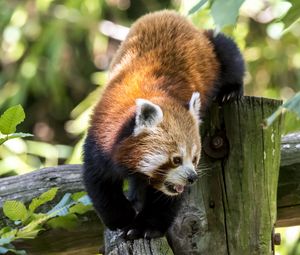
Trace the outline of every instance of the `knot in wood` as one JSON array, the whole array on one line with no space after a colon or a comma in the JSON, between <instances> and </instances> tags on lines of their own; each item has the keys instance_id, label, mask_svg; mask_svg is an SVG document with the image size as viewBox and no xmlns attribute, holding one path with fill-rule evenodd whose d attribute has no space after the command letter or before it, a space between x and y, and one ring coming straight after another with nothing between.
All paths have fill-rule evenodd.
<instances>
[{"instance_id":1,"label":"knot in wood","mask_svg":"<svg viewBox=\"0 0 300 255\"><path fill-rule=\"evenodd\" d=\"M204 138L203 145L204 152L210 157L216 159L220 159L225 157L228 153L229 146L228 141L226 137L225 132L221 131L220 131L218 132L217 132L212 136L209 135Z\"/></svg>"},{"instance_id":2,"label":"knot in wood","mask_svg":"<svg viewBox=\"0 0 300 255\"><path fill-rule=\"evenodd\" d=\"M182 219L182 226L183 228L186 232L187 233L194 235L199 232L201 231L201 229L200 218L196 215L191 214L186 216Z\"/></svg>"}]
</instances>

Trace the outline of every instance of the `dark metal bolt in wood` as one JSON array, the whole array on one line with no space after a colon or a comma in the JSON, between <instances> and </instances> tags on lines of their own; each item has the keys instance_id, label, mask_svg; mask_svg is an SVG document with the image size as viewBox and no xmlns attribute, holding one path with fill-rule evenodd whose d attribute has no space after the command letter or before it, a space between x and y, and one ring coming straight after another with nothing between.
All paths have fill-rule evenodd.
<instances>
[{"instance_id":1,"label":"dark metal bolt in wood","mask_svg":"<svg viewBox=\"0 0 300 255\"><path fill-rule=\"evenodd\" d=\"M210 200L209 203L209 207L211 208L215 208L215 202L212 200Z\"/></svg>"},{"instance_id":2,"label":"dark metal bolt in wood","mask_svg":"<svg viewBox=\"0 0 300 255\"><path fill-rule=\"evenodd\" d=\"M212 142L212 146L216 149L218 149L222 147L224 143L224 141L222 137L218 136L214 137L213 136Z\"/></svg>"},{"instance_id":3,"label":"dark metal bolt in wood","mask_svg":"<svg viewBox=\"0 0 300 255\"><path fill-rule=\"evenodd\" d=\"M214 135L208 135L204 137L203 142L203 148L205 153L210 157L214 159L219 159L223 158L228 154L229 148L228 139L227 141L226 135L224 131L219 130L215 132Z\"/></svg>"},{"instance_id":4,"label":"dark metal bolt in wood","mask_svg":"<svg viewBox=\"0 0 300 255\"><path fill-rule=\"evenodd\" d=\"M273 236L274 245L280 245L281 243L281 234L279 233L275 233Z\"/></svg>"}]
</instances>

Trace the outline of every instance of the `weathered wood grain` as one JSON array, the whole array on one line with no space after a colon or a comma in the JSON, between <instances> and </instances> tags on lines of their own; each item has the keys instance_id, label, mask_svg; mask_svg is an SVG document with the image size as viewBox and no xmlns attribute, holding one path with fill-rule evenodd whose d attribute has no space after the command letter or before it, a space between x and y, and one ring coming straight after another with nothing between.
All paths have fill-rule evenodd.
<instances>
[{"instance_id":1,"label":"weathered wood grain","mask_svg":"<svg viewBox=\"0 0 300 255\"><path fill-rule=\"evenodd\" d=\"M120 232L115 232L107 230L105 232L105 255L130 255L134 254L139 255L139 254L148 255L162 255L160 254L169 255L173 255L173 253L167 242L166 238L153 239L149 240L145 239L140 239L132 241L126 241L120 236Z\"/></svg>"},{"instance_id":2,"label":"weathered wood grain","mask_svg":"<svg viewBox=\"0 0 300 255\"><path fill-rule=\"evenodd\" d=\"M225 133L229 144L228 156L220 160L215 160L205 155L202 162L209 170L198 182L196 187L192 191L184 207L169 234L169 238L174 254L219 254L244 255L272 254L271 235L276 219L276 196L279 167L280 147L280 121L275 123L270 129L264 130L262 126L263 119L267 117L279 106L280 102L266 99L245 97L242 101L237 101L226 105L222 108L213 107L209 118L205 123L203 137L210 136L214 138L214 134ZM187 226L184 222L188 222Z\"/></svg>"}]
</instances>

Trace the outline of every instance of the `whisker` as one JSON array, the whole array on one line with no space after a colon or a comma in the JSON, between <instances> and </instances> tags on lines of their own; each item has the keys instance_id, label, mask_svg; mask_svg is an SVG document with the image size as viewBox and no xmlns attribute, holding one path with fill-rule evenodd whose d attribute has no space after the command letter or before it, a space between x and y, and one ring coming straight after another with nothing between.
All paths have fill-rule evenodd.
<instances>
[{"instance_id":1,"label":"whisker","mask_svg":"<svg viewBox=\"0 0 300 255\"><path fill-rule=\"evenodd\" d=\"M211 169L213 167L209 166L205 167L201 166L198 166L197 169Z\"/></svg>"},{"instance_id":2,"label":"whisker","mask_svg":"<svg viewBox=\"0 0 300 255\"><path fill-rule=\"evenodd\" d=\"M201 162L197 164L200 166L209 166L211 164L207 163Z\"/></svg>"},{"instance_id":3,"label":"whisker","mask_svg":"<svg viewBox=\"0 0 300 255\"><path fill-rule=\"evenodd\" d=\"M196 168L196 171L209 171L213 168Z\"/></svg>"},{"instance_id":4,"label":"whisker","mask_svg":"<svg viewBox=\"0 0 300 255\"><path fill-rule=\"evenodd\" d=\"M206 176L210 176L210 173L203 172L203 173L198 174L199 179L200 178Z\"/></svg>"}]
</instances>

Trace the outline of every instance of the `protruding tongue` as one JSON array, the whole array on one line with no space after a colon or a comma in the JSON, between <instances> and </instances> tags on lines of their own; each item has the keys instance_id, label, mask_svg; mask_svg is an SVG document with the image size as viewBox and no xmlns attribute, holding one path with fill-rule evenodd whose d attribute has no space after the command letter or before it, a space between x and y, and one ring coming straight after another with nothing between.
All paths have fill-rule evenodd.
<instances>
[{"instance_id":1,"label":"protruding tongue","mask_svg":"<svg viewBox=\"0 0 300 255\"><path fill-rule=\"evenodd\" d=\"M178 193L182 193L184 190L184 186L182 185L176 184L175 186L174 184L174 188Z\"/></svg>"}]
</instances>

